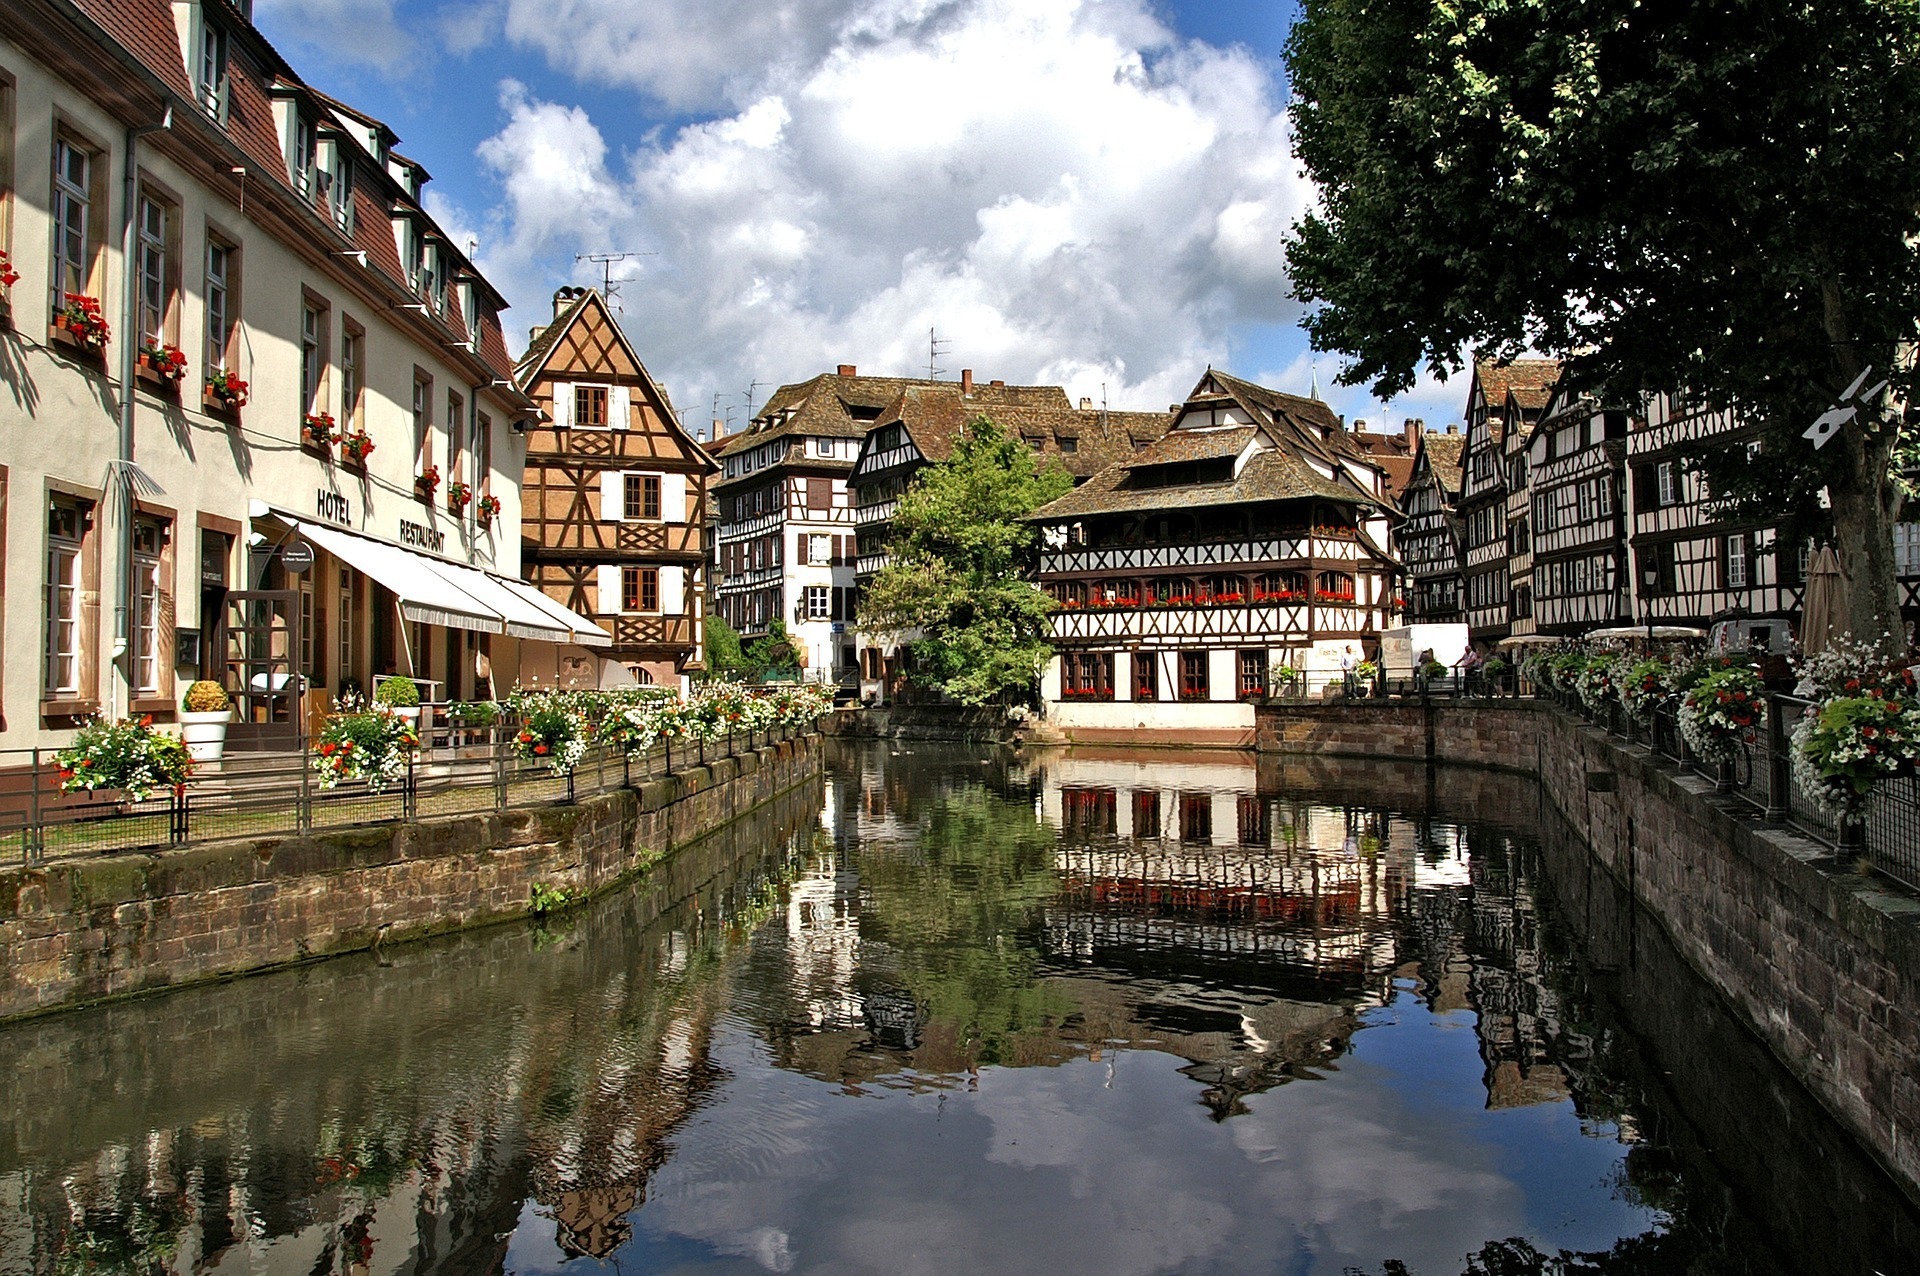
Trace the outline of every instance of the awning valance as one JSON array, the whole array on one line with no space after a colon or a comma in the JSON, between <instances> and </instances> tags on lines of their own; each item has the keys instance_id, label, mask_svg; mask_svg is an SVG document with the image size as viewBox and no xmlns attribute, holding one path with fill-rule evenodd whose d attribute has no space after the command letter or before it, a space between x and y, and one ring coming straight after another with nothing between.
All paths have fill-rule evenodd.
<instances>
[{"instance_id":1,"label":"awning valance","mask_svg":"<svg viewBox=\"0 0 1920 1276\"><path fill-rule=\"evenodd\" d=\"M395 594L406 620L487 633L506 633L505 618L446 578L432 559L394 545L303 521L293 522L299 533L338 559L356 568Z\"/></svg>"},{"instance_id":2,"label":"awning valance","mask_svg":"<svg viewBox=\"0 0 1920 1276\"><path fill-rule=\"evenodd\" d=\"M411 621L553 643L601 647L611 646L611 637L597 625L547 597L533 586L462 564L421 554L400 546L283 515L300 534L325 551L377 581L397 597L403 617Z\"/></svg>"}]
</instances>

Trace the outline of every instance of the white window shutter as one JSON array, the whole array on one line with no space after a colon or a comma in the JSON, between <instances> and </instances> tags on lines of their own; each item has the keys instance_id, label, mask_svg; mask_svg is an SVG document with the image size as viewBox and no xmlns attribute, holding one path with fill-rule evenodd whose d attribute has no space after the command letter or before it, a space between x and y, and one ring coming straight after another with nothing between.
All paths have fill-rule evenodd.
<instances>
[{"instance_id":1,"label":"white window shutter","mask_svg":"<svg viewBox=\"0 0 1920 1276\"><path fill-rule=\"evenodd\" d=\"M616 615L621 613L622 607L620 566L616 564L601 564L596 567L598 601L596 615Z\"/></svg>"},{"instance_id":2,"label":"white window shutter","mask_svg":"<svg viewBox=\"0 0 1920 1276\"><path fill-rule=\"evenodd\" d=\"M619 471L608 470L601 473L601 483L600 518L605 521L618 521L623 518L625 509L624 492L624 474Z\"/></svg>"},{"instance_id":3,"label":"white window shutter","mask_svg":"<svg viewBox=\"0 0 1920 1276\"><path fill-rule=\"evenodd\" d=\"M685 613L684 568L676 566L665 566L660 569L660 609L662 614L677 616Z\"/></svg>"},{"instance_id":4,"label":"white window shutter","mask_svg":"<svg viewBox=\"0 0 1920 1276\"><path fill-rule=\"evenodd\" d=\"M556 381L553 385L553 412L554 422L557 427L571 427L573 423L574 405L574 387L572 383Z\"/></svg>"},{"instance_id":5,"label":"white window shutter","mask_svg":"<svg viewBox=\"0 0 1920 1276\"><path fill-rule=\"evenodd\" d=\"M616 385L611 387L609 394L609 423L613 429L628 429L630 424L631 390L628 386Z\"/></svg>"},{"instance_id":6,"label":"white window shutter","mask_svg":"<svg viewBox=\"0 0 1920 1276\"><path fill-rule=\"evenodd\" d=\"M665 523L683 523L687 522L686 476L678 473L666 473L661 476L661 517Z\"/></svg>"}]
</instances>

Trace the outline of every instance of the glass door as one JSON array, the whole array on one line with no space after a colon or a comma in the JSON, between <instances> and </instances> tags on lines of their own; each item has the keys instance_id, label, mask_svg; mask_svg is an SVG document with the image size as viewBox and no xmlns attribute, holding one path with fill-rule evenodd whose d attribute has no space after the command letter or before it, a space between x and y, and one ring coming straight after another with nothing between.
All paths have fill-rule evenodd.
<instances>
[{"instance_id":1,"label":"glass door","mask_svg":"<svg viewBox=\"0 0 1920 1276\"><path fill-rule=\"evenodd\" d=\"M229 749L295 749L302 733L299 709L305 678L297 663L298 592L288 591L235 591L226 596L224 678L237 712L227 734Z\"/></svg>"}]
</instances>

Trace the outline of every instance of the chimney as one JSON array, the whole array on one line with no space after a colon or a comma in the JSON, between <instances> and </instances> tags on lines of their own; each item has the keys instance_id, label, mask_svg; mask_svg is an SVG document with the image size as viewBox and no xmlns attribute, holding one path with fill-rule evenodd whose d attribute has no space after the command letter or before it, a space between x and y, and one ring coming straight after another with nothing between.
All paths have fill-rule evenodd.
<instances>
[{"instance_id":1,"label":"chimney","mask_svg":"<svg viewBox=\"0 0 1920 1276\"><path fill-rule=\"evenodd\" d=\"M1456 435L1458 431L1458 423L1450 422L1445 427L1445 435Z\"/></svg>"},{"instance_id":2,"label":"chimney","mask_svg":"<svg viewBox=\"0 0 1920 1276\"><path fill-rule=\"evenodd\" d=\"M1362 433L1366 431L1367 422L1363 419L1356 418L1353 423L1353 431L1357 433Z\"/></svg>"},{"instance_id":3,"label":"chimney","mask_svg":"<svg viewBox=\"0 0 1920 1276\"><path fill-rule=\"evenodd\" d=\"M857 365L842 364L837 367L837 375L844 378L852 378L857 376Z\"/></svg>"},{"instance_id":4,"label":"chimney","mask_svg":"<svg viewBox=\"0 0 1920 1276\"><path fill-rule=\"evenodd\" d=\"M1088 411L1092 409L1093 405L1091 398L1082 396L1079 401L1079 410L1084 411Z\"/></svg>"},{"instance_id":5,"label":"chimney","mask_svg":"<svg viewBox=\"0 0 1920 1276\"><path fill-rule=\"evenodd\" d=\"M546 326L534 326L529 331L529 346L537 342L546 329Z\"/></svg>"},{"instance_id":6,"label":"chimney","mask_svg":"<svg viewBox=\"0 0 1920 1276\"><path fill-rule=\"evenodd\" d=\"M996 388L1005 388L1006 382L1000 379L990 380L989 385Z\"/></svg>"},{"instance_id":7,"label":"chimney","mask_svg":"<svg viewBox=\"0 0 1920 1276\"><path fill-rule=\"evenodd\" d=\"M1422 419L1414 418L1406 418L1403 430L1403 435L1405 439L1407 449L1410 453L1418 447L1424 428L1424 423Z\"/></svg>"},{"instance_id":8,"label":"chimney","mask_svg":"<svg viewBox=\"0 0 1920 1276\"><path fill-rule=\"evenodd\" d=\"M971 369L962 369L960 383L963 395L971 395L974 387L973 380L973 374Z\"/></svg>"},{"instance_id":9,"label":"chimney","mask_svg":"<svg viewBox=\"0 0 1920 1276\"><path fill-rule=\"evenodd\" d=\"M585 293L587 289L571 286L562 286L553 295L553 318L557 320L565 309Z\"/></svg>"}]
</instances>

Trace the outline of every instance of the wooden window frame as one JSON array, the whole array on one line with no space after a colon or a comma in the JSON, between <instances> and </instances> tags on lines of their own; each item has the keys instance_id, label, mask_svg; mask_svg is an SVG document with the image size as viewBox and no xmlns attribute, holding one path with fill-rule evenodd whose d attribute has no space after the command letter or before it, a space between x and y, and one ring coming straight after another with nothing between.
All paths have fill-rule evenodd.
<instances>
[{"instance_id":1,"label":"wooden window frame","mask_svg":"<svg viewBox=\"0 0 1920 1276\"><path fill-rule=\"evenodd\" d=\"M61 119L57 119L53 130L48 217L52 237L50 317L64 306L67 293L90 296L105 304L104 287L105 240L99 222L110 206L104 177L111 155L110 150ZM78 262L69 260L68 247L71 208L77 203L82 211ZM77 153L86 159L85 183L76 185L68 176L62 158L64 153ZM76 276L69 287L68 269Z\"/></svg>"},{"instance_id":2,"label":"wooden window frame","mask_svg":"<svg viewBox=\"0 0 1920 1276\"><path fill-rule=\"evenodd\" d=\"M433 464L432 427L432 414L434 381L432 375L416 366L413 379L414 398L411 412L416 456L422 475Z\"/></svg>"},{"instance_id":3,"label":"wooden window frame","mask_svg":"<svg viewBox=\"0 0 1920 1276\"><path fill-rule=\"evenodd\" d=\"M573 387L573 404L572 425L577 428L592 429L610 429L611 391L610 386L585 383L576 383Z\"/></svg>"},{"instance_id":4,"label":"wooden window frame","mask_svg":"<svg viewBox=\"0 0 1920 1276\"><path fill-rule=\"evenodd\" d=\"M364 403L366 387L366 334L364 329L350 318L343 315L341 324L340 363L341 396L340 427L343 432L357 432L364 429Z\"/></svg>"},{"instance_id":5,"label":"wooden window frame","mask_svg":"<svg viewBox=\"0 0 1920 1276\"><path fill-rule=\"evenodd\" d=\"M328 412L329 392L331 310L326 301L309 290L303 290L301 300L300 365L300 388L303 415L315 415Z\"/></svg>"},{"instance_id":6,"label":"wooden window frame","mask_svg":"<svg viewBox=\"0 0 1920 1276\"><path fill-rule=\"evenodd\" d=\"M1203 651L1180 651L1180 677L1179 698L1181 702L1204 702L1211 699L1210 676L1210 652Z\"/></svg>"},{"instance_id":7,"label":"wooden window frame","mask_svg":"<svg viewBox=\"0 0 1920 1276\"><path fill-rule=\"evenodd\" d=\"M241 253L236 240L209 227L202 259L206 321L204 333L206 372L232 370L235 360L234 346L239 328ZM215 260L222 266L216 282Z\"/></svg>"},{"instance_id":8,"label":"wooden window frame","mask_svg":"<svg viewBox=\"0 0 1920 1276\"><path fill-rule=\"evenodd\" d=\"M40 707L43 718L81 718L99 711L98 669L100 540L99 518L101 493L49 480L42 507L42 612L40 669ZM53 550L52 511L55 505L72 506L78 515L77 572L74 612L75 638L75 684L72 688L52 686L53 633L54 621L52 605L54 586L50 570Z\"/></svg>"}]
</instances>

